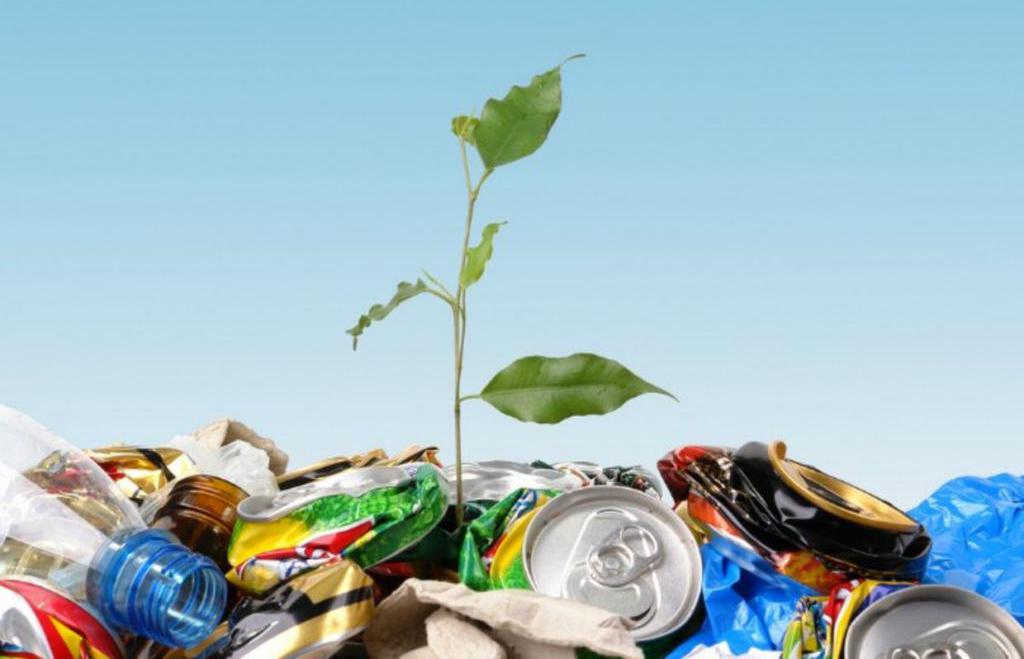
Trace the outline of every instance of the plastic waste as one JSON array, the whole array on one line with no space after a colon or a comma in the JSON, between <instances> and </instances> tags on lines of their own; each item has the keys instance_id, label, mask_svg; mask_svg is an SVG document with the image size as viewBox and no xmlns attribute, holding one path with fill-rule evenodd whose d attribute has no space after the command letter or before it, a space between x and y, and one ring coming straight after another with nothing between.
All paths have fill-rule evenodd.
<instances>
[{"instance_id":1,"label":"plastic waste","mask_svg":"<svg viewBox=\"0 0 1024 659\"><path fill-rule=\"evenodd\" d=\"M1024 477L1004 473L989 478L960 477L946 483L909 513L927 528L933 539L933 547L924 582L956 586L974 591L1001 606L1024 625L1024 571L1020 568L1024 559Z\"/></svg>"},{"instance_id":2,"label":"plastic waste","mask_svg":"<svg viewBox=\"0 0 1024 659\"><path fill-rule=\"evenodd\" d=\"M196 472L221 478L243 489L252 496L275 494L278 490L275 474L270 470L270 457L265 451L245 442L234 441L218 447L212 448L189 436L180 436L170 440L169 445L173 448L183 451L196 463Z\"/></svg>"},{"instance_id":3,"label":"plastic waste","mask_svg":"<svg viewBox=\"0 0 1024 659\"><path fill-rule=\"evenodd\" d=\"M706 616L703 626L668 656L673 659L688 657L700 648L720 648L723 643L734 655L741 656L752 651L776 650L781 647L783 636L801 597L812 595L815 591L773 571L766 561L750 550L747 557L735 556L740 549L731 542L720 547L713 544L704 545L701 549L703 564L703 593ZM711 654L709 650L700 656L731 656L727 654ZM757 569L758 561L765 565Z\"/></svg>"},{"instance_id":4,"label":"plastic waste","mask_svg":"<svg viewBox=\"0 0 1024 659\"><path fill-rule=\"evenodd\" d=\"M92 459L32 419L10 408L0 406L0 519L0 576L40 578L95 610L110 628L151 638L171 647L191 647L207 637L222 616L228 591L222 574L210 559L194 554L164 531L146 529L136 508Z\"/></svg>"}]
</instances>

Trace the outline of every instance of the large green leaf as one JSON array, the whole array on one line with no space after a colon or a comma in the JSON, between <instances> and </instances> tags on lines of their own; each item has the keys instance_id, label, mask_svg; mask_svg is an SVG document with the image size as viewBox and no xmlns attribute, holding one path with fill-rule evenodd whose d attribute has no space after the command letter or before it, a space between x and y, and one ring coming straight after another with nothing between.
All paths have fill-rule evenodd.
<instances>
[{"instance_id":1,"label":"large green leaf","mask_svg":"<svg viewBox=\"0 0 1024 659\"><path fill-rule=\"evenodd\" d=\"M486 225L481 234L481 240L478 246L469 248L465 264L460 275L460 284L463 288L467 288L478 281L484 273L485 267L493 252L493 237L506 222L498 222Z\"/></svg>"},{"instance_id":2,"label":"large green leaf","mask_svg":"<svg viewBox=\"0 0 1024 659\"><path fill-rule=\"evenodd\" d=\"M560 112L561 106L561 65L534 77L527 87L513 86L503 99L488 99L473 132L477 149L485 166L490 170L534 153L545 141Z\"/></svg>"},{"instance_id":3,"label":"large green leaf","mask_svg":"<svg viewBox=\"0 0 1024 659\"><path fill-rule=\"evenodd\" d=\"M648 393L656 393L674 397L666 391L642 379L618 362L594 354L581 353L561 358L531 356L517 360L494 376L479 396L505 414L523 421L552 424L573 416L605 414L615 410L634 397Z\"/></svg>"},{"instance_id":4,"label":"large green leaf","mask_svg":"<svg viewBox=\"0 0 1024 659\"><path fill-rule=\"evenodd\" d=\"M353 350L356 349L359 336L374 322L383 320L402 303L426 291L428 287L420 278L414 283L400 282L397 287L397 291L387 304L376 304L370 307L367 313L361 316L356 324L346 332L353 337Z\"/></svg>"}]
</instances>

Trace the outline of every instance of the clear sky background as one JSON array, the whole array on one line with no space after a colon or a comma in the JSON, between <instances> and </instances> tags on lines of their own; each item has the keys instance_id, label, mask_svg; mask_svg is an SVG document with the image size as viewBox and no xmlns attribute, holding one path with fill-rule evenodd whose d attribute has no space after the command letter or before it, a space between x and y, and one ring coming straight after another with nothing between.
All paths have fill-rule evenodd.
<instances>
[{"instance_id":1,"label":"clear sky background","mask_svg":"<svg viewBox=\"0 0 1024 659\"><path fill-rule=\"evenodd\" d=\"M465 388L476 392L496 370L522 355L594 351L617 359L681 398L642 397L611 416L573 420L553 427L518 424L479 402L468 404L464 422L467 457L645 463L681 444L787 439L793 455L908 506L957 473L1024 472L1024 6L1016 2L928 2L411 3L5 2L0 7L0 398L81 445L160 441L229 414L278 441L298 466L329 455L434 442L451 459L451 319L435 299L419 298L367 333L355 354L344 331L365 309L424 268L454 279L464 210L460 164L448 121L578 51L589 55L565 69L563 113L542 151L496 172L483 192L479 220L508 219L483 282L472 290Z\"/></svg>"}]
</instances>

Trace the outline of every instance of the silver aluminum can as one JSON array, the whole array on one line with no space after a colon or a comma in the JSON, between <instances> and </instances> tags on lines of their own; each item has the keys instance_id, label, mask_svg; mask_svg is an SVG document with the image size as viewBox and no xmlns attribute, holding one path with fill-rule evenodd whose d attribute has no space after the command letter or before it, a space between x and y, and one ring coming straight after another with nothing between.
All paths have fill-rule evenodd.
<instances>
[{"instance_id":1,"label":"silver aluminum can","mask_svg":"<svg viewBox=\"0 0 1024 659\"><path fill-rule=\"evenodd\" d=\"M849 628L844 646L844 656L850 659L1024 659L1024 628L1008 613L992 602L973 592L949 586L922 585L910 587L887 596L868 607Z\"/></svg>"},{"instance_id":2,"label":"silver aluminum can","mask_svg":"<svg viewBox=\"0 0 1024 659\"><path fill-rule=\"evenodd\" d=\"M701 591L701 559L695 539L682 521L669 507L640 491L616 486L598 485L559 495L539 510L529 524L524 538L522 559L526 574L534 590L547 595L574 599L621 615L633 622L632 634L637 641L646 641L664 636L682 627L693 615L699 604Z\"/></svg>"},{"instance_id":3,"label":"silver aluminum can","mask_svg":"<svg viewBox=\"0 0 1024 659\"><path fill-rule=\"evenodd\" d=\"M465 501L499 501L513 491L520 488L537 489L554 489L566 491L582 487L583 482L575 476L556 469L536 467L523 463L500 460L492 460L462 464L463 497ZM453 486L451 492L453 502L456 495L454 484L456 480L456 469L453 464L444 468L445 475Z\"/></svg>"},{"instance_id":4,"label":"silver aluminum can","mask_svg":"<svg viewBox=\"0 0 1024 659\"><path fill-rule=\"evenodd\" d=\"M413 480L418 468L429 463L409 463L399 466L374 466L349 469L291 489L283 490L273 495L263 495L251 496L243 500L237 507L238 516L245 521L254 522L269 522L280 518L321 498L332 495L341 494L357 497L379 487L397 486Z\"/></svg>"}]
</instances>

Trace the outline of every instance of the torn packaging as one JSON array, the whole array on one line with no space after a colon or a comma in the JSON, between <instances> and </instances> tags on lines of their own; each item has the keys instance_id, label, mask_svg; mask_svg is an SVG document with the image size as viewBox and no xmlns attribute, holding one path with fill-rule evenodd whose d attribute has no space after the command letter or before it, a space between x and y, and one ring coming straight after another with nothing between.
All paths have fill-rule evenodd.
<instances>
[{"instance_id":1,"label":"torn packaging","mask_svg":"<svg viewBox=\"0 0 1024 659\"><path fill-rule=\"evenodd\" d=\"M368 652L376 659L399 659L414 651L417 657L465 657L486 656L494 650L491 641L503 648L508 655L525 659L553 659L574 657L576 648L584 648L608 657L639 659L643 656L630 634L627 622L615 614L571 600L549 597L525 590L503 590L478 593L460 584L410 579L378 606L377 614L364 636ZM439 609L472 622L484 630L490 642L484 643L475 635L441 638L439 631L457 624L445 614L427 622Z\"/></svg>"}]
</instances>

